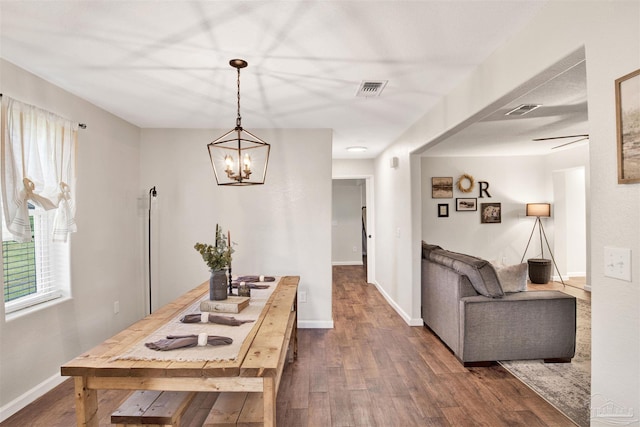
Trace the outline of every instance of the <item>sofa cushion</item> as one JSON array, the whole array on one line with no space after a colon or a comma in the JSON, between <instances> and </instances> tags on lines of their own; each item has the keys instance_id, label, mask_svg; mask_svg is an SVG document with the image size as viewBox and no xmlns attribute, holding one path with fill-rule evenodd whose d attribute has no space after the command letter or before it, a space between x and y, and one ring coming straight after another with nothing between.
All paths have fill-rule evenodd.
<instances>
[{"instance_id":1,"label":"sofa cushion","mask_svg":"<svg viewBox=\"0 0 640 427\"><path fill-rule=\"evenodd\" d=\"M505 295L494 267L488 261L475 257L469 255L452 252L441 249L434 249L429 252L429 259L434 262L447 266L460 274L466 275L474 288L479 294L493 298L500 298Z\"/></svg>"},{"instance_id":2,"label":"sofa cushion","mask_svg":"<svg viewBox=\"0 0 640 427\"><path fill-rule=\"evenodd\" d=\"M438 249L442 249L440 246L436 245L429 244L423 241L422 242L422 258L425 259L430 259L429 257L429 253L433 250Z\"/></svg>"},{"instance_id":3,"label":"sofa cushion","mask_svg":"<svg viewBox=\"0 0 640 427\"><path fill-rule=\"evenodd\" d=\"M526 291L527 289L527 263L516 264L516 265L496 267L496 272L503 291L508 293Z\"/></svg>"}]
</instances>

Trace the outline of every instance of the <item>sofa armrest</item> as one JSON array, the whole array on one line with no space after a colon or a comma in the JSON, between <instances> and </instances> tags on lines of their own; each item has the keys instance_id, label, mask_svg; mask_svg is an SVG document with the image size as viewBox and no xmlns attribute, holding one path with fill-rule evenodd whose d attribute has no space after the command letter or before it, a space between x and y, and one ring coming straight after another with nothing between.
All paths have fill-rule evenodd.
<instances>
[{"instance_id":1,"label":"sofa armrest","mask_svg":"<svg viewBox=\"0 0 640 427\"><path fill-rule=\"evenodd\" d=\"M423 322L427 326L456 353L459 351L458 344L459 326L460 315L458 311L460 298L467 296L478 295L470 283L467 277L459 274L452 269L448 267L424 259L422 260L421 297L421 305Z\"/></svg>"},{"instance_id":2,"label":"sofa armrest","mask_svg":"<svg viewBox=\"0 0 640 427\"><path fill-rule=\"evenodd\" d=\"M576 317L576 298L558 291L528 291L504 295L503 299L493 299L480 296L460 298L460 331L459 344L460 352L456 354L462 362L478 362L502 360L547 359L568 359L573 357L575 353Z\"/></svg>"}]
</instances>

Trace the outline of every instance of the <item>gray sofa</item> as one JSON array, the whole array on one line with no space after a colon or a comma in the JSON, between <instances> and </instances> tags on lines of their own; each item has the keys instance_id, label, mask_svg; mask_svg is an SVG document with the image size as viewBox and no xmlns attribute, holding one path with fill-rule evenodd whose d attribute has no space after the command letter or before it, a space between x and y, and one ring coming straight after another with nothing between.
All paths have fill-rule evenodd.
<instances>
[{"instance_id":1,"label":"gray sofa","mask_svg":"<svg viewBox=\"0 0 640 427\"><path fill-rule=\"evenodd\" d=\"M482 364L493 361L506 360L543 359L548 362L569 362L575 353L576 313L576 298L559 291L538 291L504 292L498 271L487 261L467 255L448 251L437 246L422 243L422 316L424 325L431 329L452 351L465 366ZM501 275L506 289L513 290L512 285L505 282L512 279ZM526 288L526 268L524 280Z\"/></svg>"}]
</instances>

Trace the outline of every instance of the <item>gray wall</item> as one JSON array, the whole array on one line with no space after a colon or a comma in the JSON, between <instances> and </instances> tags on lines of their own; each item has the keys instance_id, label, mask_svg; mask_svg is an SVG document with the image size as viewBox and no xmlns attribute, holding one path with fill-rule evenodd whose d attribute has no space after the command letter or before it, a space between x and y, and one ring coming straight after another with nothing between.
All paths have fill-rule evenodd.
<instances>
[{"instance_id":1,"label":"gray wall","mask_svg":"<svg viewBox=\"0 0 640 427\"><path fill-rule=\"evenodd\" d=\"M158 187L155 238L152 248L154 288L159 304L165 304L209 278L207 266L192 246L197 242L213 242L216 224L231 232L231 240L236 243L232 264L233 274L278 275L297 275L301 276L299 290L307 293L307 302L299 304L298 319L300 327L332 327L331 302L331 211L331 131L324 129L292 130L249 130L272 145L265 185L242 187L221 187L216 185L206 145L229 129L190 130L182 129L143 129L142 133L140 172L142 188ZM311 157L315 162L299 161Z\"/></svg>"},{"instance_id":2,"label":"gray wall","mask_svg":"<svg viewBox=\"0 0 640 427\"><path fill-rule=\"evenodd\" d=\"M366 205L364 194L364 180L335 179L332 186L332 265L362 265L362 207Z\"/></svg>"},{"instance_id":3,"label":"gray wall","mask_svg":"<svg viewBox=\"0 0 640 427\"><path fill-rule=\"evenodd\" d=\"M0 316L0 419L6 418L65 379L59 373L61 365L144 317L148 309L147 245L148 191L154 185L159 195L152 203L152 269L154 310L208 279L207 267L192 246L198 241L212 241L216 223L231 231L233 241L237 243L233 273L284 275L301 275L300 290L307 292L307 302L299 305L299 326L304 327L332 327L331 306L331 221L331 130L251 130L273 144L265 186L242 188L223 188L216 185L205 144L227 130L142 130L2 60L0 91L4 94L87 124L87 129L79 131L77 213L78 232L71 237L71 264L72 297L6 317L2 307ZM116 315L113 308L117 300L121 310ZM304 158L314 158L313 163L300 162Z\"/></svg>"},{"instance_id":4,"label":"gray wall","mask_svg":"<svg viewBox=\"0 0 640 427\"><path fill-rule=\"evenodd\" d=\"M61 381L59 371L62 364L118 332L142 317L145 312L144 297L143 226L144 210L139 203L143 196L139 189L140 133L138 128L72 95L5 61L0 59L1 92L16 99L43 108L87 125L87 129L79 131L78 144L77 217L78 232L71 236L71 298L52 302L5 317L3 303L0 310L0 419L20 408ZM114 315L113 304L117 300L120 304L120 312Z\"/></svg>"}]
</instances>

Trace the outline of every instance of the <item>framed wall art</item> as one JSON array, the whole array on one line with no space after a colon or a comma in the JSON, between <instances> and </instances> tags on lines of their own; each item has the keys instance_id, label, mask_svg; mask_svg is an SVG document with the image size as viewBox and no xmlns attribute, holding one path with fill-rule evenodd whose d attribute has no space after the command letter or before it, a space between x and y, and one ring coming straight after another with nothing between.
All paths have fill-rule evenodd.
<instances>
[{"instance_id":1,"label":"framed wall art","mask_svg":"<svg viewBox=\"0 0 640 427\"><path fill-rule=\"evenodd\" d=\"M640 69L615 80L616 118L618 164L618 184L640 183Z\"/></svg>"},{"instance_id":2,"label":"framed wall art","mask_svg":"<svg viewBox=\"0 0 640 427\"><path fill-rule=\"evenodd\" d=\"M501 223L501 203L481 203L481 223Z\"/></svg>"},{"instance_id":3,"label":"framed wall art","mask_svg":"<svg viewBox=\"0 0 640 427\"><path fill-rule=\"evenodd\" d=\"M453 198L453 177L432 177L432 198Z\"/></svg>"},{"instance_id":4,"label":"framed wall art","mask_svg":"<svg viewBox=\"0 0 640 427\"><path fill-rule=\"evenodd\" d=\"M477 199L475 198L456 198L456 211L477 211Z\"/></svg>"},{"instance_id":5,"label":"framed wall art","mask_svg":"<svg viewBox=\"0 0 640 427\"><path fill-rule=\"evenodd\" d=\"M448 217L449 215L449 205L447 204L438 204L438 217Z\"/></svg>"}]
</instances>

